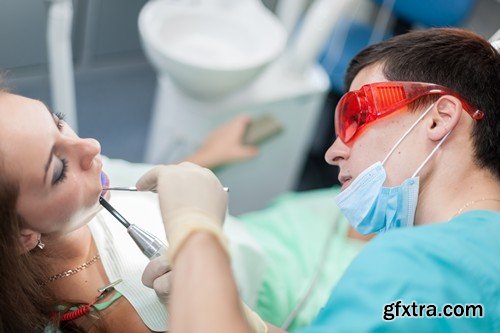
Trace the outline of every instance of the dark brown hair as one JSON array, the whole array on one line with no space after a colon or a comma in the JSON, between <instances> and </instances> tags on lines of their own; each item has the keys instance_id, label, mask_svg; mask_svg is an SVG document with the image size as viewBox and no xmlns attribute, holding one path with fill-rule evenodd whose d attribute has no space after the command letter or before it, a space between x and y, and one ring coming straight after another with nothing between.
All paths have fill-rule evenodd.
<instances>
[{"instance_id":1,"label":"dark brown hair","mask_svg":"<svg viewBox=\"0 0 500 333\"><path fill-rule=\"evenodd\" d=\"M39 285L46 279L45 269L41 261L36 259L36 254L30 252L20 255L21 251L19 242L20 228L23 222L21 218L16 211L16 204L19 193L19 186L9 179L4 172L0 172L0 283L1 289L0 306L1 328L6 332L41 332L48 323L49 313L53 307L54 301L51 291ZM2 161L0 158L0 170L4 170Z\"/></svg>"},{"instance_id":2,"label":"dark brown hair","mask_svg":"<svg viewBox=\"0 0 500 333\"><path fill-rule=\"evenodd\" d=\"M478 166L487 169L500 180L500 55L489 42L480 36L472 32L460 29L442 28L436 28L411 32L371 46L360 52L351 62L347 71L345 82L346 88L350 86L355 77L363 68L376 63L381 63L384 76L390 81L413 81L439 84L455 90L471 104L485 113L484 119L475 123L471 135L473 140L475 161Z\"/></svg>"}]
</instances>

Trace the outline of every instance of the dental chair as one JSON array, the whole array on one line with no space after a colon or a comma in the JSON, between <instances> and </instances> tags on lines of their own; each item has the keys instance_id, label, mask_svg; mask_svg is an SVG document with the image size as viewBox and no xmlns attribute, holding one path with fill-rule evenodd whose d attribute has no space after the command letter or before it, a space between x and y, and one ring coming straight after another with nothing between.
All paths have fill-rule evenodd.
<instances>
[{"instance_id":1,"label":"dental chair","mask_svg":"<svg viewBox=\"0 0 500 333\"><path fill-rule=\"evenodd\" d=\"M345 20L335 27L325 48L319 58L320 63L329 75L332 91L341 94L348 88L343 86L345 73L351 59L361 50L370 45L392 37L394 33L389 30L391 19L400 19L415 27L435 27L458 26L468 18L475 4L475 0L454 0L452 6L448 0L372 0L379 8L374 25L370 25L353 20Z\"/></svg>"}]
</instances>

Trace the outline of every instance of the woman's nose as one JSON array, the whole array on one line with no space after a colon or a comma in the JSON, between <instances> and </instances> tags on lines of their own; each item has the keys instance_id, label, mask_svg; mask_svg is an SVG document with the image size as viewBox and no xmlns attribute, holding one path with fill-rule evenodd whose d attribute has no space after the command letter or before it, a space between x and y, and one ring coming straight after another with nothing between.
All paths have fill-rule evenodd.
<instances>
[{"instance_id":1,"label":"woman's nose","mask_svg":"<svg viewBox=\"0 0 500 333\"><path fill-rule=\"evenodd\" d=\"M328 164L338 166L341 159L344 160L348 159L350 154L350 149L338 136L336 139L326 152L325 155L325 159Z\"/></svg>"},{"instance_id":2,"label":"woman's nose","mask_svg":"<svg viewBox=\"0 0 500 333\"><path fill-rule=\"evenodd\" d=\"M76 147L75 147L78 151L78 156L79 154L81 168L85 170L91 168L95 157L101 152L101 148L100 143L96 140L91 138L81 139L79 138L76 143Z\"/></svg>"}]
</instances>

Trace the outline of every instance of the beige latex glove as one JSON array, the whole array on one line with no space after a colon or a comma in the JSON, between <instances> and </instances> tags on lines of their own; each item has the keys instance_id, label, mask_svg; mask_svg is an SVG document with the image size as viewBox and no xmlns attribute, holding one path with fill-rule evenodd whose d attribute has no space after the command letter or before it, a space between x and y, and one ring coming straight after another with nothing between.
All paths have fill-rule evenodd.
<instances>
[{"instance_id":1,"label":"beige latex glove","mask_svg":"<svg viewBox=\"0 0 500 333\"><path fill-rule=\"evenodd\" d=\"M156 293L162 302L165 303L167 302L171 286L171 274L170 267L166 253L149 262L144 271L142 277L142 283L146 286L155 290Z\"/></svg>"},{"instance_id":2,"label":"beige latex glove","mask_svg":"<svg viewBox=\"0 0 500 333\"><path fill-rule=\"evenodd\" d=\"M136 185L138 190L145 191L158 191L160 207L167 237L169 241L168 259L172 266L175 262L175 256L187 238L192 234L200 231L209 232L217 238L227 253L227 243L222 233L222 225L225 218L227 206L227 195L218 179L210 170L188 162L184 162L177 165L159 166L155 167L140 178Z\"/></svg>"},{"instance_id":3,"label":"beige latex glove","mask_svg":"<svg viewBox=\"0 0 500 333\"><path fill-rule=\"evenodd\" d=\"M165 304L168 300L171 284L171 271L165 254L156 258L149 263L146 267L142 277L142 283L148 287L154 289L161 301ZM245 318L254 333L268 333L268 328L264 321L261 319L259 315L252 310L243 302L241 302Z\"/></svg>"},{"instance_id":4,"label":"beige latex glove","mask_svg":"<svg viewBox=\"0 0 500 333\"><path fill-rule=\"evenodd\" d=\"M268 331L268 327L266 324L259 315L249 308L246 304L242 302L242 305L245 317L250 326L253 333L267 333Z\"/></svg>"}]
</instances>

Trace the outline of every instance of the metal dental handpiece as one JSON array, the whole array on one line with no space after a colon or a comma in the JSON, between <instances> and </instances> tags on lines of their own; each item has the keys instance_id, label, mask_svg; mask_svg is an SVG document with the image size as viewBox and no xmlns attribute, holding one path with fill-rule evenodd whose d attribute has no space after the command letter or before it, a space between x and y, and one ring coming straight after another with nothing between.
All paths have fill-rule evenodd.
<instances>
[{"instance_id":1,"label":"metal dental handpiece","mask_svg":"<svg viewBox=\"0 0 500 333\"><path fill-rule=\"evenodd\" d=\"M137 245L145 256L151 260L165 253L169 247L158 238L146 231L142 229L134 224L131 224L102 197L100 197L99 200L100 204L127 229L127 231L133 240Z\"/></svg>"}]
</instances>

